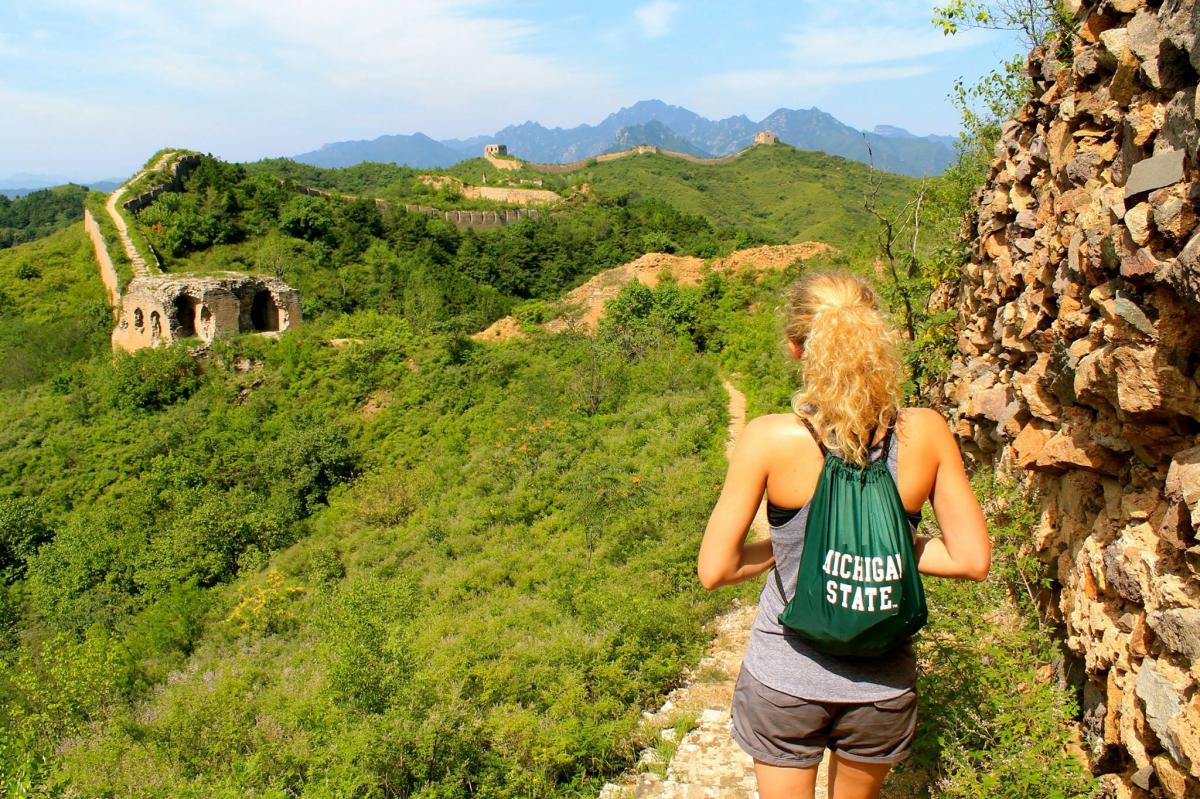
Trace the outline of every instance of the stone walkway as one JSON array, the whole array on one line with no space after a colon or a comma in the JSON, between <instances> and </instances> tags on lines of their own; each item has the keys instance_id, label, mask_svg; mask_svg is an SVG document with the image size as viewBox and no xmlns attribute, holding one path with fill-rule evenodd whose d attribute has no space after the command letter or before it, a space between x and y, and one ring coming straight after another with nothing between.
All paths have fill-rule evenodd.
<instances>
[{"instance_id":1,"label":"stone walkway","mask_svg":"<svg viewBox=\"0 0 1200 799\"><path fill-rule=\"evenodd\" d=\"M690 674L684 686L672 692L658 712L645 714L645 722L652 728L662 728L660 735L665 742L673 738L672 719L692 715L699 722L679 743L665 768L633 774L621 782L606 784L599 799L758 799L752 760L734 743L729 734L730 712L733 690L757 606L737 603L712 623L714 637L707 654ZM724 387L729 396L729 435L727 455L731 452L745 421L745 396L727 380ZM828 753L818 772L816 799L826 799ZM756 536L766 536L769 531L765 516L765 506L761 506L751 527ZM642 768L654 769L658 752L648 748L642 755Z\"/></svg>"},{"instance_id":2,"label":"stone walkway","mask_svg":"<svg viewBox=\"0 0 1200 799\"><path fill-rule=\"evenodd\" d=\"M138 250L129 234L126 223L118 204L121 198L127 191L129 187L144 175L153 171L160 171L166 167L171 157L177 154L173 151L165 153L148 169L140 171L113 192L106 202L105 207L117 230L121 243L130 262L134 277L146 277L150 275L150 271L145 260Z\"/></svg>"}]
</instances>

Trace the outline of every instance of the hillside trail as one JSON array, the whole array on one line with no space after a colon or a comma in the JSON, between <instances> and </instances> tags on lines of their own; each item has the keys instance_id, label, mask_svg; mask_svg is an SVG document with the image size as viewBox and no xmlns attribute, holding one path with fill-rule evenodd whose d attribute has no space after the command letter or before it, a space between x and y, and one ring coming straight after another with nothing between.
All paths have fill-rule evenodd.
<instances>
[{"instance_id":1,"label":"hillside trail","mask_svg":"<svg viewBox=\"0 0 1200 799\"><path fill-rule=\"evenodd\" d=\"M123 248L130 262L134 277L148 277L150 272L145 260L138 250L129 234L125 220L119 210L118 205L121 198L136 181L146 174L164 169L172 156L177 153L170 151L161 156L152 166L137 173L114 191L106 201L105 207L117 230Z\"/></svg>"},{"instance_id":2,"label":"hillside trail","mask_svg":"<svg viewBox=\"0 0 1200 799\"><path fill-rule=\"evenodd\" d=\"M682 738L662 773L646 772L631 776L621 783L606 785L599 799L759 799L752 761L729 736L732 695L757 606L736 602L731 609L717 617L712 624L715 636L706 655L689 675L685 685L669 694L662 707L655 713L646 713L646 720L654 726L664 726L664 741L675 731L668 725L677 715L694 715L698 725ZM728 397L728 437L726 451L728 459L745 424L746 399L742 392L725 379L724 387ZM751 526L755 538L770 535L764 504L759 507ZM819 768L815 799L827 799L828 751ZM654 750L647 750L642 757L642 766L656 765Z\"/></svg>"}]
</instances>

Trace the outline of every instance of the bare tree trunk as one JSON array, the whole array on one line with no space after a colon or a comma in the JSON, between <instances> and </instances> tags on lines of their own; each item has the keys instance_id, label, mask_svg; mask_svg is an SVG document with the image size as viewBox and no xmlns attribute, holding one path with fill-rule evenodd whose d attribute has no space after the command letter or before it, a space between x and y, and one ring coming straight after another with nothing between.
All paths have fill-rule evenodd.
<instances>
[{"instance_id":1,"label":"bare tree trunk","mask_svg":"<svg viewBox=\"0 0 1200 799\"><path fill-rule=\"evenodd\" d=\"M896 262L895 244L903 231L903 221L914 203L908 203L893 217L889 217L878 209L878 195L882 179L874 166L872 149L869 141L864 132L864 139L868 152L870 170L868 184L868 190L864 198L864 207L882 226L881 248L886 259L893 284L896 288L903 304L905 331L910 341L916 338L916 327L909 286L906 279L901 278ZM924 185L916 202L918 206L924 193ZM909 270L905 270L910 278Z\"/></svg>"}]
</instances>

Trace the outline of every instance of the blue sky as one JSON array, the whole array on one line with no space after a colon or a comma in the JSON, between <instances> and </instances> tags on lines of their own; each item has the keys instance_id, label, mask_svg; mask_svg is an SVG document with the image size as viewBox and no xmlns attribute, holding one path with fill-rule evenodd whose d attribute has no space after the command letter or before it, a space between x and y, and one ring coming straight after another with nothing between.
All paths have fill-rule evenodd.
<instances>
[{"instance_id":1,"label":"blue sky","mask_svg":"<svg viewBox=\"0 0 1200 799\"><path fill-rule=\"evenodd\" d=\"M1014 36L973 30L947 39L930 23L932 3L852 0L732 3L647 0L605 3L535 0L125 0L0 0L0 178L16 173L44 173L88 180L127 175L162 146L184 146L238 161L299 153L332 141L420 131L439 139L483 134L530 119L552 126L597 122L609 113L641 99L657 98L715 118L744 113L757 121L777 108L819 107L857 128L893 123L919 134L956 132L958 117L946 98L956 77L974 78L1020 48Z\"/></svg>"}]
</instances>

